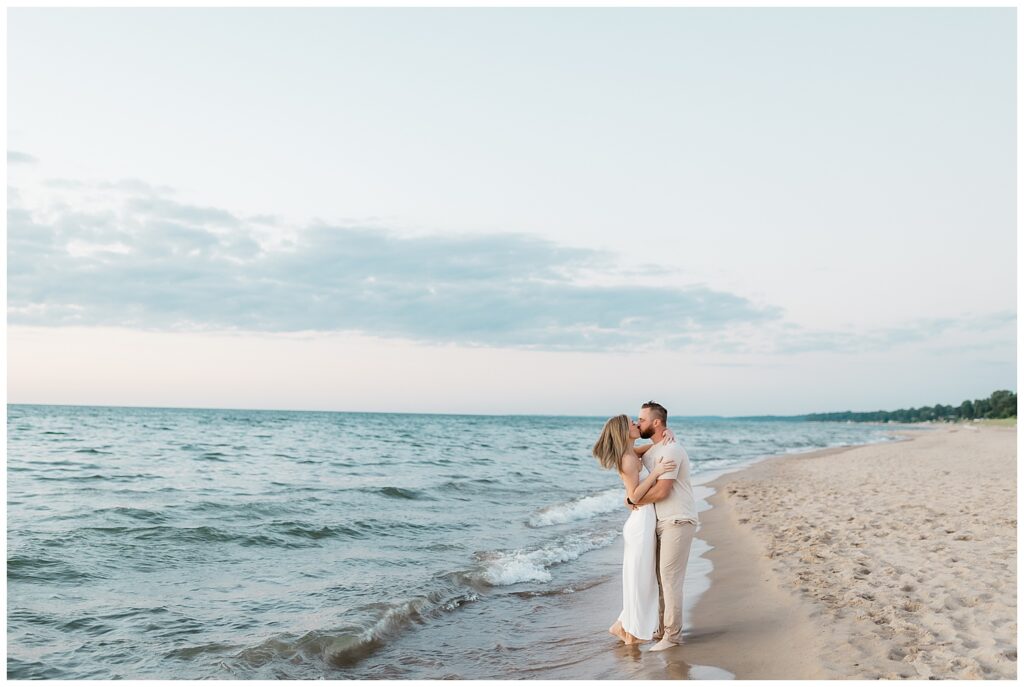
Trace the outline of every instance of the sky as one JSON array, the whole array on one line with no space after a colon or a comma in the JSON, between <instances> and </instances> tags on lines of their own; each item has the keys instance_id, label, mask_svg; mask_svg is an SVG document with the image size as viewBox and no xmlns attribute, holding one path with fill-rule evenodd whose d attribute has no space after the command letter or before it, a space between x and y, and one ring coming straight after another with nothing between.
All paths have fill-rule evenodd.
<instances>
[{"instance_id":1,"label":"sky","mask_svg":"<svg viewBox=\"0 0 1024 687\"><path fill-rule=\"evenodd\" d=\"M653 398L678 415L788 414L952 404L1016 386L1016 22L1015 9L530 8L104 9L12 8L8 10L7 151L7 389L9 402L450 413L602 415L629 412Z\"/></svg>"}]
</instances>

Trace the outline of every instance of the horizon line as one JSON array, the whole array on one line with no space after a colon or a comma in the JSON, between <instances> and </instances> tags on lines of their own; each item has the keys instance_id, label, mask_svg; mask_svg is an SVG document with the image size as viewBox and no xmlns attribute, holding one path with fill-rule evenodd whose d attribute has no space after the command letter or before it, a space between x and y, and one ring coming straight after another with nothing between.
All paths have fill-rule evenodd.
<instances>
[{"instance_id":1,"label":"horizon line","mask_svg":"<svg viewBox=\"0 0 1024 687\"><path fill-rule=\"evenodd\" d=\"M581 414L509 413L424 412L400 411L384 411L368 410L364 411L313 409L259 408L242 408L199 406L160 406L62 403L20 403L7 401L7 406L21 406L75 408L98 408L152 410L195 410L241 412L325 413L367 415L409 415L471 417L499 417L602 418L609 417L605 415ZM812 415L824 415L836 413L895 412L883 410L861 411L842 410L785 415L762 414L740 415L723 415L713 414L691 415L673 415L669 417L685 419L712 419L735 420L772 419L802 419Z\"/></svg>"},{"instance_id":2,"label":"horizon line","mask_svg":"<svg viewBox=\"0 0 1024 687\"><path fill-rule=\"evenodd\" d=\"M605 418L605 415L579 414L507 413L424 412L404 411L381 411L371 410L361 411L313 409L255 408L240 408L205 406L160 406L62 403L21 403L8 401L7 406L63 407L68 408L101 408L155 410L212 410L248 412L326 413L372 415L425 415L469 417L542 417ZM798 416L770 416L766 415L746 416L700 415L677 415L673 417L697 419L708 418L731 419L742 419L746 417L800 417Z\"/></svg>"}]
</instances>

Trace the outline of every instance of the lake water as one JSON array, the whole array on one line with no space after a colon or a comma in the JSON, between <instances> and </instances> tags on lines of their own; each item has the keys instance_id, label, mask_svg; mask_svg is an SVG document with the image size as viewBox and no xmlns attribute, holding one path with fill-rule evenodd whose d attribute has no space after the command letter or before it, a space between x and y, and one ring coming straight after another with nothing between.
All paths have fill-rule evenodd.
<instances>
[{"instance_id":1,"label":"lake water","mask_svg":"<svg viewBox=\"0 0 1024 687\"><path fill-rule=\"evenodd\" d=\"M515 677L586 677L586 638L594 631L551 618L572 618L579 593L618 575L617 548L626 513L618 475L599 469L589 450L607 418L522 416L473 416L10 405L8 409L8 678L170 678L489 679ZM737 467L767 455L889 440L889 429L871 425L672 417L670 424L690 454L693 475ZM578 672L530 672L543 665L571 666ZM611 625L619 609L607 609Z\"/></svg>"}]
</instances>

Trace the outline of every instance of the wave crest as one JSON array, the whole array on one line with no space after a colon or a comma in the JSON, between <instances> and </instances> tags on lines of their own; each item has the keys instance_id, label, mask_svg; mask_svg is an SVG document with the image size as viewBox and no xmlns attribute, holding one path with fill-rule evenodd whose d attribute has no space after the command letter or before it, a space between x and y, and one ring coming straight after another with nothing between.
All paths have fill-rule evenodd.
<instances>
[{"instance_id":1,"label":"wave crest","mask_svg":"<svg viewBox=\"0 0 1024 687\"><path fill-rule=\"evenodd\" d=\"M585 553L606 546L616 539L618 532L593 531L588 533L576 534L532 548L524 548L507 551L480 552L477 557L481 564L478 569L467 574L467 580L492 586L506 586L524 582L549 582L552 578L550 567L577 559Z\"/></svg>"},{"instance_id":2,"label":"wave crest","mask_svg":"<svg viewBox=\"0 0 1024 687\"><path fill-rule=\"evenodd\" d=\"M297 658L318 659L335 667L346 667L354 665L374 652L413 623L450 612L465 604L480 599L475 593L453 595L438 590L424 596L419 596L399 602L374 604L352 611L353 615L361 615L366 618L363 622L351 623L327 630L312 630L297 638L287 635L270 638L257 646L248 648L236 654L235 658L251 666L260 666L277 661L293 661Z\"/></svg>"},{"instance_id":3,"label":"wave crest","mask_svg":"<svg viewBox=\"0 0 1024 687\"><path fill-rule=\"evenodd\" d=\"M623 493L621 489L612 489L606 491L545 508L530 516L527 522L529 527L538 528L590 519L598 515L611 512L624 507L623 500Z\"/></svg>"}]
</instances>

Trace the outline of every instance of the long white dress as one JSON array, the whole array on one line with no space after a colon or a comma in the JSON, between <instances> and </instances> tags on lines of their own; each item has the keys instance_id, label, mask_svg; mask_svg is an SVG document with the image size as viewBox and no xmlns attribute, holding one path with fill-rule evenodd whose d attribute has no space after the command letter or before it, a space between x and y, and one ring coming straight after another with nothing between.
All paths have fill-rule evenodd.
<instances>
[{"instance_id":1,"label":"long white dress","mask_svg":"<svg viewBox=\"0 0 1024 687\"><path fill-rule=\"evenodd\" d=\"M650 640L659 626L659 593L655 567L656 547L656 513L653 505L646 505L632 511L623 528L624 546L623 571L623 607L618 619L624 630L641 640Z\"/></svg>"}]
</instances>

